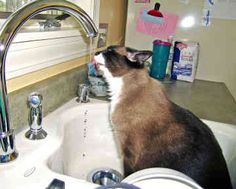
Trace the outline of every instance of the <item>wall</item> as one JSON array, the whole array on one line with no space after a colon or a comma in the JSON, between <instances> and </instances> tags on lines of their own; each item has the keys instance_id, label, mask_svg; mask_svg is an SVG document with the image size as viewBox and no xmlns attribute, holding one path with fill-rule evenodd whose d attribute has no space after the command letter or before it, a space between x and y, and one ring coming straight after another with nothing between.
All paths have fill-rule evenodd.
<instances>
[{"instance_id":1,"label":"wall","mask_svg":"<svg viewBox=\"0 0 236 189\"><path fill-rule=\"evenodd\" d=\"M9 99L10 120L13 127L18 132L23 129L28 125L28 121L29 109L27 105L27 98L31 93L36 91L43 95L43 99L42 103L43 113L44 116L53 111L76 96L79 84L85 83L87 76L86 66L81 66L71 70L57 75L46 80L44 80L33 85L28 86L20 90L15 91L10 93L8 97Z\"/></svg>"},{"instance_id":2,"label":"wall","mask_svg":"<svg viewBox=\"0 0 236 189\"><path fill-rule=\"evenodd\" d=\"M236 20L232 20L212 19L212 23L210 27L203 27L201 24L203 5L204 0L190 0L188 5L184 4L179 0L158 0L161 4L161 11L172 12L177 14L180 16L179 20L181 21L185 16L192 15L196 18L196 22L195 26L189 29L182 28L178 22L176 34L176 39L196 41L200 43L200 51L199 64L197 72L197 79L207 80L212 81L220 82L224 82L236 100L236 59L235 57L236 47L235 43L236 39ZM143 34L139 33L135 31L136 19L136 14L141 6L144 4L134 4L134 0L129 0L128 10L129 12L127 23L126 38L126 46L132 46L138 48L151 49L152 45L153 37ZM149 6L148 7L152 8L156 1L151 0L151 4L145 4Z\"/></svg>"},{"instance_id":3,"label":"wall","mask_svg":"<svg viewBox=\"0 0 236 189\"><path fill-rule=\"evenodd\" d=\"M101 0L100 3L100 23L107 23L109 24L108 29L108 34L107 45L123 44L125 35L124 36L126 19L127 5L127 0Z\"/></svg>"},{"instance_id":4,"label":"wall","mask_svg":"<svg viewBox=\"0 0 236 189\"><path fill-rule=\"evenodd\" d=\"M53 66L37 71L27 74L21 76L13 79L7 80L7 89L8 93L11 93L15 91L19 91L19 90L31 85L35 85L34 84L44 80L50 79L50 78L65 72L69 71L73 69L79 68L87 62L88 62L89 58L89 56L84 56L77 59L72 59L74 60L69 61Z\"/></svg>"}]
</instances>

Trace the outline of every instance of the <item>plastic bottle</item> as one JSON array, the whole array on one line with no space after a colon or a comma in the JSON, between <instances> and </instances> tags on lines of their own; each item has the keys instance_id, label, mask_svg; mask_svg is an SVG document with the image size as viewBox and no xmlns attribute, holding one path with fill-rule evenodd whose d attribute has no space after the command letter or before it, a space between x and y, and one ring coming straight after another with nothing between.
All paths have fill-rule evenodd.
<instances>
[{"instance_id":1,"label":"plastic bottle","mask_svg":"<svg viewBox=\"0 0 236 189\"><path fill-rule=\"evenodd\" d=\"M170 77L171 76L171 72L173 57L174 51L173 36L170 36L168 40L169 43L171 43L170 51L167 65L166 73L167 77Z\"/></svg>"}]
</instances>

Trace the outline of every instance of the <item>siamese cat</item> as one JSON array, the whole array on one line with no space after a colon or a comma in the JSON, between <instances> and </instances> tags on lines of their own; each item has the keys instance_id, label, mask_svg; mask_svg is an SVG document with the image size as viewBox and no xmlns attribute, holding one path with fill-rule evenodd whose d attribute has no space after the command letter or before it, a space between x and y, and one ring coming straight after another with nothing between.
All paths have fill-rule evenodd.
<instances>
[{"instance_id":1,"label":"siamese cat","mask_svg":"<svg viewBox=\"0 0 236 189\"><path fill-rule=\"evenodd\" d=\"M230 179L225 160L219 145L211 130L198 118L194 114L170 101L165 93L162 84L149 76L144 64L146 60L152 56L152 51L140 51L133 49L120 46L109 46L106 50L96 53L94 57L95 66L104 73L104 76L108 83L111 97L110 110L110 118L115 131L115 134L118 139L122 154L124 166L124 174L127 176L135 172L146 168L159 167L170 168L181 172L187 175L193 179L204 188L211 189L230 189L232 188Z\"/></svg>"}]
</instances>

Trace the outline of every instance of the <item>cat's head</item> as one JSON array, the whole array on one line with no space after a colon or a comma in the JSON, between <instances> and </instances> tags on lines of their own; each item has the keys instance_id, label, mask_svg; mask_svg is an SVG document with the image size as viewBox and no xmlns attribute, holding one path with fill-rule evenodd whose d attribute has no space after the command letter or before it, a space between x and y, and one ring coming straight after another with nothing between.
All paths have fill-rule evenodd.
<instances>
[{"instance_id":1,"label":"cat's head","mask_svg":"<svg viewBox=\"0 0 236 189\"><path fill-rule=\"evenodd\" d=\"M143 50L141 51L126 47L120 46L111 46L106 49L102 51L95 53L94 59L95 61L96 67L97 67L104 72L104 76L107 77L121 77L126 74L132 69L142 69L146 66L144 64L146 60L152 56L152 51Z\"/></svg>"}]
</instances>

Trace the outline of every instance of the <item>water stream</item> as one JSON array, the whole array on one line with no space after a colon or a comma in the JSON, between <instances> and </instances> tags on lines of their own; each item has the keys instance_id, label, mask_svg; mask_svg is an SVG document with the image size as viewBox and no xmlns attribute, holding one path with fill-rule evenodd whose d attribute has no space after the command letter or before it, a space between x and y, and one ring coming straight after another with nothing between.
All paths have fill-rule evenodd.
<instances>
[{"instance_id":1,"label":"water stream","mask_svg":"<svg viewBox=\"0 0 236 189\"><path fill-rule=\"evenodd\" d=\"M89 42L89 61L92 62L95 52L96 48L95 44L97 43L95 43L96 39L90 37Z\"/></svg>"}]
</instances>

